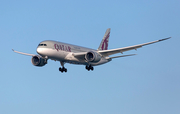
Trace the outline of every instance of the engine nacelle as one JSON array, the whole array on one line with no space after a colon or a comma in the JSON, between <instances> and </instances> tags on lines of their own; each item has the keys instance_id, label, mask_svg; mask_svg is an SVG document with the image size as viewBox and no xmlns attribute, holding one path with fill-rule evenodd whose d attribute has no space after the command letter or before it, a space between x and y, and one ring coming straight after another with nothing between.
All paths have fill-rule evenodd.
<instances>
[{"instance_id":1,"label":"engine nacelle","mask_svg":"<svg viewBox=\"0 0 180 114\"><path fill-rule=\"evenodd\" d=\"M46 64L47 64L47 60L39 56L33 56L31 60L32 64L35 66L40 66L38 67L43 66Z\"/></svg>"},{"instance_id":2,"label":"engine nacelle","mask_svg":"<svg viewBox=\"0 0 180 114\"><path fill-rule=\"evenodd\" d=\"M92 51L88 52L87 52L85 56L86 61L91 62L99 62L101 60L101 56L97 53Z\"/></svg>"}]
</instances>

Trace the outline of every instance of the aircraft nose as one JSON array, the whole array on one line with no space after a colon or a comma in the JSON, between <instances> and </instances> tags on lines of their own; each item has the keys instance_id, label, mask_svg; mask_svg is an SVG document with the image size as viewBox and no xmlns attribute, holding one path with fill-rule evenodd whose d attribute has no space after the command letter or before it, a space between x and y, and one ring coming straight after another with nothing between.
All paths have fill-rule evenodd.
<instances>
[{"instance_id":1,"label":"aircraft nose","mask_svg":"<svg viewBox=\"0 0 180 114\"><path fill-rule=\"evenodd\" d=\"M36 50L38 54L41 54L42 53L42 49L41 48L37 48L37 50Z\"/></svg>"}]
</instances>

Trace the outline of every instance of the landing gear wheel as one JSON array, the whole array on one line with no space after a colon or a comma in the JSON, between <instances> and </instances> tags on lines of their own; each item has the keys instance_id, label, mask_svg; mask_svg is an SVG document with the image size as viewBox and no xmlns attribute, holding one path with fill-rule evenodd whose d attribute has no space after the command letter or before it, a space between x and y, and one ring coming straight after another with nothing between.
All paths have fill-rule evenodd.
<instances>
[{"instance_id":1,"label":"landing gear wheel","mask_svg":"<svg viewBox=\"0 0 180 114\"><path fill-rule=\"evenodd\" d=\"M85 68L89 71L92 70L93 72L94 69L91 65L87 66L87 64Z\"/></svg>"},{"instance_id":2,"label":"landing gear wheel","mask_svg":"<svg viewBox=\"0 0 180 114\"><path fill-rule=\"evenodd\" d=\"M63 71L67 72L67 69L63 67Z\"/></svg>"},{"instance_id":3,"label":"landing gear wheel","mask_svg":"<svg viewBox=\"0 0 180 114\"><path fill-rule=\"evenodd\" d=\"M61 71L63 74L63 72L67 72L67 69L63 67L62 69L60 66L59 71Z\"/></svg>"},{"instance_id":4,"label":"landing gear wheel","mask_svg":"<svg viewBox=\"0 0 180 114\"><path fill-rule=\"evenodd\" d=\"M92 66L91 68L92 72L94 69Z\"/></svg>"},{"instance_id":5,"label":"landing gear wheel","mask_svg":"<svg viewBox=\"0 0 180 114\"><path fill-rule=\"evenodd\" d=\"M65 72L67 72L67 69L65 69Z\"/></svg>"}]
</instances>

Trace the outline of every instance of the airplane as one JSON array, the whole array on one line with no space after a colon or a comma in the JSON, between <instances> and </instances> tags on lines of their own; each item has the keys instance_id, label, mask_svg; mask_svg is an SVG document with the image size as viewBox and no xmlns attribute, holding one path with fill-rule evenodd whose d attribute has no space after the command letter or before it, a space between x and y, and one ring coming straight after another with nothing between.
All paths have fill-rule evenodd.
<instances>
[{"instance_id":1,"label":"airplane","mask_svg":"<svg viewBox=\"0 0 180 114\"><path fill-rule=\"evenodd\" d=\"M25 55L32 56L31 63L35 66L41 67L47 64L48 59L54 60L55 61L59 61L62 67L59 67L59 71L63 72L67 72L67 70L64 66L65 63L85 65L85 67L88 71L92 70L93 71L94 70L94 66L101 65L110 62L112 59L117 58L130 56L137 55L135 54L126 55L116 56L111 57L109 56L115 54L119 53L123 54L123 52L140 48L147 45L162 41L172 38L170 37L166 38L150 42L137 45L120 48L114 49L108 49L109 40L110 34L110 29L109 27L106 31L104 36L102 40L98 49L97 50L79 46L65 43L56 41L48 40L40 42L38 46L36 52L37 50L38 55L36 54L23 53L23 52L16 51L12 49L14 52Z\"/></svg>"}]
</instances>

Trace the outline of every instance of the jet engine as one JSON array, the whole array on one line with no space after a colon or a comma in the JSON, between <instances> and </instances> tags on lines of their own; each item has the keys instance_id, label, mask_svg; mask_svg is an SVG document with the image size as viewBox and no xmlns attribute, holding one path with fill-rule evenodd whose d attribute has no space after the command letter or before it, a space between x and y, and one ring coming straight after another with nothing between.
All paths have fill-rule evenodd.
<instances>
[{"instance_id":1,"label":"jet engine","mask_svg":"<svg viewBox=\"0 0 180 114\"><path fill-rule=\"evenodd\" d=\"M41 57L36 55L37 56L33 56L31 60L32 64L35 66L39 66L40 67L45 65L46 63L47 65L47 60Z\"/></svg>"},{"instance_id":2,"label":"jet engine","mask_svg":"<svg viewBox=\"0 0 180 114\"><path fill-rule=\"evenodd\" d=\"M99 62L101 60L101 56L96 52L90 51L91 52L87 52L85 56L86 61L91 62Z\"/></svg>"}]
</instances>

